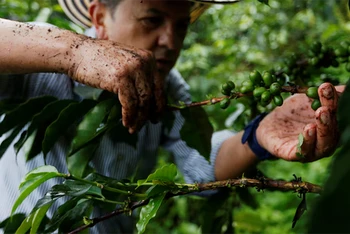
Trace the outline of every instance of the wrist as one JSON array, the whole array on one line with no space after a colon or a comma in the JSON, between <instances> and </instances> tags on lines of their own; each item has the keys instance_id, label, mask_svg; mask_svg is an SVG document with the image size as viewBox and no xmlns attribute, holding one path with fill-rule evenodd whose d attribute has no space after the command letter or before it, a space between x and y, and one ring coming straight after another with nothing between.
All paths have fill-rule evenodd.
<instances>
[{"instance_id":1,"label":"wrist","mask_svg":"<svg viewBox=\"0 0 350 234\"><path fill-rule=\"evenodd\" d=\"M263 113L259 115L246 126L242 137L242 144L248 143L248 145L251 150L259 160L265 160L272 157L272 155L265 149L259 144L257 136L257 130L261 121L267 114L268 113Z\"/></svg>"}]
</instances>

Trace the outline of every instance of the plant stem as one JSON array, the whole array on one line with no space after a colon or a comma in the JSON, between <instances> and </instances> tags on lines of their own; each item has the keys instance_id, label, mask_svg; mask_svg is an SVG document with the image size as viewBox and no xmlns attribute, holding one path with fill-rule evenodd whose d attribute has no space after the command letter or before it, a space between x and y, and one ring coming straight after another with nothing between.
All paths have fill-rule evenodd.
<instances>
[{"instance_id":1,"label":"plant stem","mask_svg":"<svg viewBox=\"0 0 350 234\"><path fill-rule=\"evenodd\" d=\"M129 190L128 191L115 188L103 185L103 184L93 181L86 180L72 175L70 174L66 174L65 177L65 179L70 179L82 182L83 183L92 185L110 192L122 194L130 196L134 196L143 199L141 198L145 198L148 196L145 194L139 193L135 193Z\"/></svg>"}]
</instances>

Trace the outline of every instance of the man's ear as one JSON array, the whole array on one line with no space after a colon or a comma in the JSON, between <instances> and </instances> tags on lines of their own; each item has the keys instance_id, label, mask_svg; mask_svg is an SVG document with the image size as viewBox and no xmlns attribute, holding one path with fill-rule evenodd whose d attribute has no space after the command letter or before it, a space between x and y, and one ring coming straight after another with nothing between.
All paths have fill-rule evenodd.
<instances>
[{"instance_id":1,"label":"man's ear","mask_svg":"<svg viewBox=\"0 0 350 234\"><path fill-rule=\"evenodd\" d=\"M96 1L92 1L89 8L90 17L93 24L96 29L97 38L106 40L108 39L108 35L105 21L108 13L108 11L104 4L100 3L99 1L95 0Z\"/></svg>"}]
</instances>

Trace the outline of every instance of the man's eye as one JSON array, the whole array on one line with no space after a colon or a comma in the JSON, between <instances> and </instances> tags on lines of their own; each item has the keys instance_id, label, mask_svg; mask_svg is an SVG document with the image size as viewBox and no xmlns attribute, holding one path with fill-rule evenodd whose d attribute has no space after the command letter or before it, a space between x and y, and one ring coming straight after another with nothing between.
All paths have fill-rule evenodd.
<instances>
[{"instance_id":1,"label":"man's eye","mask_svg":"<svg viewBox=\"0 0 350 234\"><path fill-rule=\"evenodd\" d=\"M190 23L189 21L185 21L183 22L179 22L177 26L178 31L182 33L186 33Z\"/></svg>"},{"instance_id":2,"label":"man's eye","mask_svg":"<svg viewBox=\"0 0 350 234\"><path fill-rule=\"evenodd\" d=\"M143 19L142 20L143 24L147 27L152 27L150 28L156 27L162 24L163 22L163 21L162 17L148 17Z\"/></svg>"}]
</instances>

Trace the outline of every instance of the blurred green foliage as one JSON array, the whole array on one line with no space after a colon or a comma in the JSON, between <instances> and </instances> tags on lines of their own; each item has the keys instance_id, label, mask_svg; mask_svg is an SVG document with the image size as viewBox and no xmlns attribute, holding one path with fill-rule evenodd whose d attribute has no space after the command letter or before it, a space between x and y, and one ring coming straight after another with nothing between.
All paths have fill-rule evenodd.
<instances>
[{"instance_id":1,"label":"blurred green foliage","mask_svg":"<svg viewBox=\"0 0 350 234\"><path fill-rule=\"evenodd\" d=\"M249 72L255 69L259 70L282 69L285 65L285 61L295 53L306 54L310 44L316 40L330 46L350 37L349 33L350 27L347 0L329 0L325 1L315 0L287 0L283 1L269 0L269 6L262 4L255 0L247 0L234 5L216 6L211 7L191 26L180 58L176 66L190 85L194 101L200 101L212 96L220 96L221 84L228 80L232 80L238 85L248 77ZM257 192L253 189L236 190L224 191L214 199L210 199L193 196L178 197L171 199L161 206L156 217L147 226L146 233L172 233L176 234L201 233L268 233L304 233L314 204L320 196L307 194L308 209L292 230L291 226L295 210L301 200L295 194L272 191ZM81 28L69 22L55 0L0 0L0 17L22 21L36 21L47 22L63 28L82 32ZM258 167L268 178L292 180L294 174L306 181L322 185L328 177L332 158L327 158L316 162L307 164L274 161L262 162ZM233 101L229 108L222 111L218 105L204 107L215 130L230 129L237 131L241 130L253 115L246 100ZM334 77L344 84L350 78L344 67L318 70L313 77L308 77L308 85L317 85L322 81L321 77L329 76ZM171 161L171 157L162 151L158 164L163 165Z\"/></svg>"}]
</instances>

